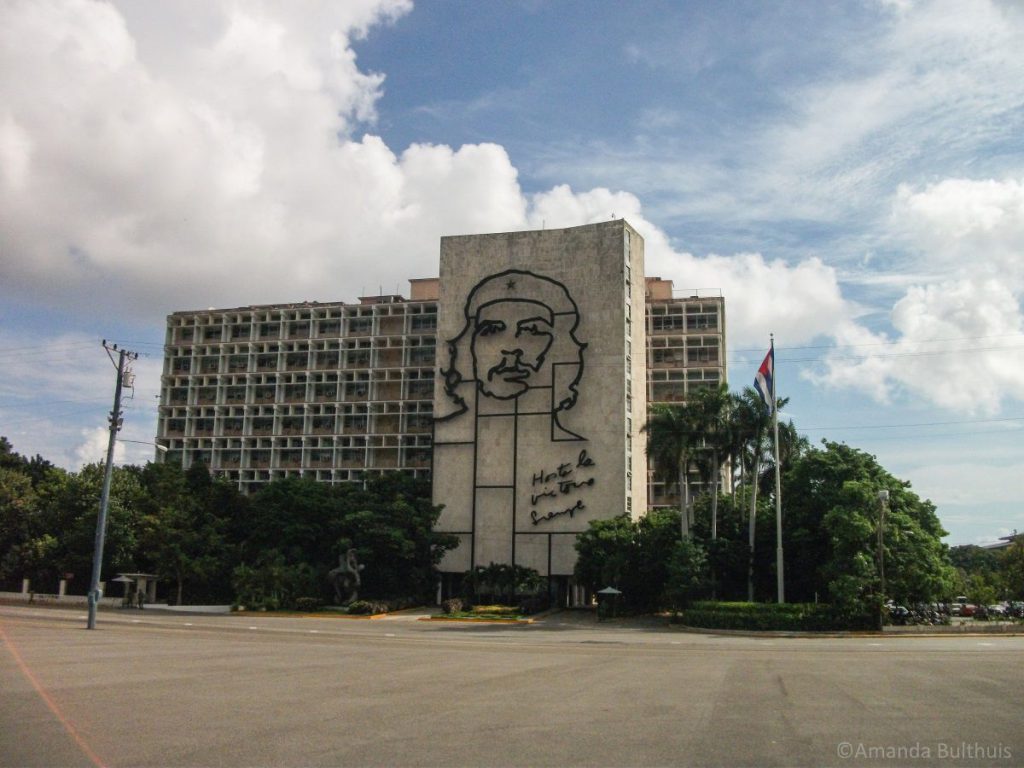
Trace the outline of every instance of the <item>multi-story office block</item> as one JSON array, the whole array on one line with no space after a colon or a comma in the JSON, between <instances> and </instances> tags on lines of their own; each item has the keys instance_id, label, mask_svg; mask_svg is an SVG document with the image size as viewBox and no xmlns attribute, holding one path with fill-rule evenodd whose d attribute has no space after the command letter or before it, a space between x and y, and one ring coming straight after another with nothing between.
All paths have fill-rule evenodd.
<instances>
[{"instance_id":1,"label":"multi-story office block","mask_svg":"<svg viewBox=\"0 0 1024 768\"><path fill-rule=\"evenodd\" d=\"M364 297L358 304L308 303L173 313L168 318L157 443L168 448L166 459L188 466L200 460L247 492L275 479L299 475L330 482L353 481L364 472L377 473L399 469L429 475L437 315L437 279L412 280L411 300L396 296Z\"/></svg>"},{"instance_id":2,"label":"multi-story office block","mask_svg":"<svg viewBox=\"0 0 1024 768\"><path fill-rule=\"evenodd\" d=\"M439 278L411 280L410 298L394 295L364 297L357 303L304 303L179 312L168 316L157 442L168 449L165 459L187 467L199 460L249 493L274 479L302 475L326 482L355 481L364 473L404 470L426 478L431 474L435 384L442 355L437 355ZM646 367L646 403L681 403L696 389L726 381L724 304L722 297L674 291L672 281L647 277L645 324L634 323L621 357L624 366ZM637 474L623 501L635 515L650 506L678 505L675 488L650 471L646 501ZM623 450L643 452L642 415L630 404L630 444ZM603 376L598 365L610 355L597 356L599 335L586 341L588 375ZM624 291L630 281L644 281L624 258L622 272L606 276ZM566 411L565 420L583 412L583 407ZM621 472L632 472L628 461L622 460ZM643 241L633 232L637 249Z\"/></svg>"},{"instance_id":3,"label":"multi-story office block","mask_svg":"<svg viewBox=\"0 0 1024 768\"><path fill-rule=\"evenodd\" d=\"M660 404L682 404L689 394L703 387L716 387L726 382L725 317L724 301L721 295L701 295L699 291L674 291L672 281L650 276L646 281L647 397L649 406ZM678 488L652 468L649 476L648 507L679 506ZM690 480L691 492L700 490L703 482L696 472Z\"/></svg>"}]
</instances>

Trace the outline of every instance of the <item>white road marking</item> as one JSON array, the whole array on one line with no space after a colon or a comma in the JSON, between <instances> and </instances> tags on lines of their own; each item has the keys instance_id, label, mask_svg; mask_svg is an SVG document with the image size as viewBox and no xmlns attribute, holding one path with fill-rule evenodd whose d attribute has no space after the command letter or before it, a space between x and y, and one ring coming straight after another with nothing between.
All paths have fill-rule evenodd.
<instances>
[{"instance_id":1,"label":"white road marking","mask_svg":"<svg viewBox=\"0 0 1024 768\"><path fill-rule=\"evenodd\" d=\"M259 628L255 626L251 626L247 628L251 630L256 630Z\"/></svg>"},{"instance_id":2,"label":"white road marking","mask_svg":"<svg viewBox=\"0 0 1024 768\"><path fill-rule=\"evenodd\" d=\"M314 634L319 633L319 630L315 630L315 629L313 630L309 630L309 633Z\"/></svg>"},{"instance_id":3,"label":"white road marking","mask_svg":"<svg viewBox=\"0 0 1024 768\"><path fill-rule=\"evenodd\" d=\"M978 642L976 645L989 647L994 645L993 643L989 642Z\"/></svg>"},{"instance_id":4,"label":"white road marking","mask_svg":"<svg viewBox=\"0 0 1024 768\"><path fill-rule=\"evenodd\" d=\"M386 632L385 637L395 637L395 634L393 633L387 633Z\"/></svg>"},{"instance_id":5,"label":"white road marking","mask_svg":"<svg viewBox=\"0 0 1024 768\"><path fill-rule=\"evenodd\" d=\"M193 626L193 623L184 623L184 626L188 627Z\"/></svg>"},{"instance_id":6,"label":"white road marking","mask_svg":"<svg viewBox=\"0 0 1024 768\"><path fill-rule=\"evenodd\" d=\"M134 619L136 620L131 620L131 623L141 623L141 620L140 620Z\"/></svg>"}]
</instances>

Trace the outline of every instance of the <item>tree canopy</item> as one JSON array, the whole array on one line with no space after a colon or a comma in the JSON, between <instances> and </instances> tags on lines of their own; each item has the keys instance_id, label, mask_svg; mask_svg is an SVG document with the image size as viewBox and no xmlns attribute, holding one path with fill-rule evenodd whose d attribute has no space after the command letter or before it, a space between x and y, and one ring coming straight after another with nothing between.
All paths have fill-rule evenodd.
<instances>
[{"instance_id":1,"label":"tree canopy","mask_svg":"<svg viewBox=\"0 0 1024 768\"><path fill-rule=\"evenodd\" d=\"M436 585L436 565L457 540L432 530L440 509L431 504L428 484L401 473L366 478L363 483L328 485L308 479L290 478L270 483L248 498L226 481L215 479L201 462L184 471L175 464L153 463L113 468L102 579L108 581L119 572L156 572L170 587L171 602L230 602L243 598L253 605L290 605L301 596L326 603L335 599L326 575L350 547L356 549L363 570L363 592L367 597L420 599ZM103 471L101 464L87 465L77 472L64 472L39 457L29 460L16 454L7 438L0 438L0 579L8 583L28 577L37 591L56 592L58 580L73 573L70 591L84 594L90 574Z\"/></svg>"}]
</instances>

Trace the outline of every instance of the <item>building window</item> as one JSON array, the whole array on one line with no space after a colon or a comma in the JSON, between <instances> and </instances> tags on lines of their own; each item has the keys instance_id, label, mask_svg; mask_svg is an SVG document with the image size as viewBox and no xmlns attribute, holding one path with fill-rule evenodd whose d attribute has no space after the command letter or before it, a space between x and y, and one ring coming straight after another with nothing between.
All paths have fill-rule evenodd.
<instances>
[{"instance_id":1,"label":"building window","mask_svg":"<svg viewBox=\"0 0 1024 768\"><path fill-rule=\"evenodd\" d=\"M424 331L432 331L436 329L437 325L437 316L433 314L428 314L424 315L412 316L411 329L413 332Z\"/></svg>"},{"instance_id":2,"label":"building window","mask_svg":"<svg viewBox=\"0 0 1024 768\"><path fill-rule=\"evenodd\" d=\"M352 334L361 334L370 333L372 329L372 318L367 317L365 318L351 318L349 321L349 332Z\"/></svg>"}]
</instances>

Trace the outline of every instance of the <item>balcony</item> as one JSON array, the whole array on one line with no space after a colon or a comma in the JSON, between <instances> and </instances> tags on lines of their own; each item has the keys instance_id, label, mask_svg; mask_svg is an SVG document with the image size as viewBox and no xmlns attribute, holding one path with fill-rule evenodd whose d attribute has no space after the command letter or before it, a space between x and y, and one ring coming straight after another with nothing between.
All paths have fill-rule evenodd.
<instances>
[{"instance_id":1,"label":"balcony","mask_svg":"<svg viewBox=\"0 0 1024 768\"><path fill-rule=\"evenodd\" d=\"M335 427L335 421L333 417L327 418L314 418L312 424L312 430L313 434L333 434Z\"/></svg>"}]
</instances>

